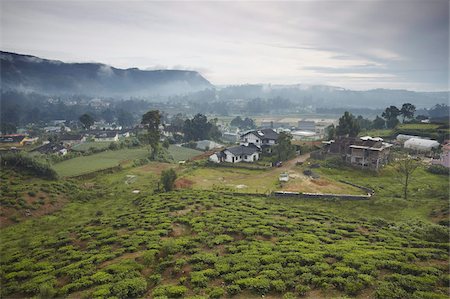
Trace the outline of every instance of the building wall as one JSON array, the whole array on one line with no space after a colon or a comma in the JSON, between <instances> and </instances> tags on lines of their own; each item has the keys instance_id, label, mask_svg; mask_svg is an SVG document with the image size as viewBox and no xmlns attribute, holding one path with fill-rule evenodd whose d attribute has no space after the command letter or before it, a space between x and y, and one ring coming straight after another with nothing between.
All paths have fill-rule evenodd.
<instances>
[{"instance_id":1,"label":"building wall","mask_svg":"<svg viewBox=\"0 0 450 299\"><path fill-rule=\"evenodd\" d=\"M243 157L243 161L248 162L253 162L259 160L259 153L257 152L253 153L255 154L249 155L244 155Z\"/></svg>"},{"instance_id":2,"label":"building wall","mask_svg":"<svg viewBox=\"0 0 450 299\"><path fill-rule=\"evenodd\" d=\"M441 154L439 159L435 160L432 161L432 163L436 165L440 165L444 166L448 168L450 168L450 150L446 150Z\"/></svg>"},{"instance_id":3,"label":"building wall","mask_svg":"<svg viewBox=\"0 0 450 299\"><path fill-rule=\"evenodd\" d=\"M231 163L236 163L241 161L242 160L242 156L240 159L240 156L236 156L229 151L227 150L224 152L226 155L225 161Z\"/></svg>"},{"instance_id":4,"label":"building wall","mask_svg":"<svg viewBox=\"0 0 450 299\"><path fill-rule=\"evenodd\" d=\"M229 151L227 150L223 151L226 155L225 162L233 163L244 162L253 162L259 160L259 154L260 153L256 152L251 155L240 155L236 156ZM234 157L234 161L233 159Z\"/></svg>"},{"instance_id":5,"label":"building wall","mask_svg":"<svg viewBox=\"0 0 450 299\"><path fill-rule=\"evenodd\" d=\"M257 136L251 133L246 135L241 138L241 142L244 143L248 144L252 143L258 146L262 145L261 144L261 139Z\"/></svg>"},{"instance_id":6,"label":"building wall","mask_svg":"<svg viewBox=\"0 0 450 299\"><path fill-rule=\"evenodd\" d=\"M101 138L95 138L93 139L97 142L115 142L119 140L117 139L119 139L117 135L115 137Z\"/></svg>"}]
</instances>

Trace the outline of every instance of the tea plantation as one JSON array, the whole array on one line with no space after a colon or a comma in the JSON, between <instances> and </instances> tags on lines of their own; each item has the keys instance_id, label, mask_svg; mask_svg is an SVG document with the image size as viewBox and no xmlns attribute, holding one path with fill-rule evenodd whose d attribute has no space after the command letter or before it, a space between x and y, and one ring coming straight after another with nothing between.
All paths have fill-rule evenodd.
<instances>
[{"instance_id":1,"label":"tea plantation","mask_svg":"<svg viewBox=\"0 0 450 299\"><path fill-rule=\"evenodd\" d=\"M225 193L191 190L155 194L149 190L136 195L116 186L108 186L95 182L79 184L86 201L79 197L57 212L1 229L1 298L11 297L132 298L136 297L169 298L183 297L204 298L235 297L239 298L274 297L295 298L299 297L324 298L356 297L363 298L448 298L450 277L448 264L449 254L448 227L434 224L425 219L396 221L370 215L370 209L356 217L340 213L334 202L314 200L311 206L307 200L288 200L263 197L238 196Z\"/></svg>"}]
</instances>

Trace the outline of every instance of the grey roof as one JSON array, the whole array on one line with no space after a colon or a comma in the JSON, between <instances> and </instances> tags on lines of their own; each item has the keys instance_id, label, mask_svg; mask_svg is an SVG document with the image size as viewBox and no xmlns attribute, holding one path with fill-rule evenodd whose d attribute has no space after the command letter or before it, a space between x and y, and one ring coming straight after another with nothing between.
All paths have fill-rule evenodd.
<instances>
[{"instance_id":1,"label":"grey roof","mask_svg":"<svg viewBox=\"0 0 450 299\"><path fill-rule=\"evenodd\" d=\"M258 152L258 148L255 146L250 145L248 146L241 145L225 149L229 151L234 155L236 156L243 155L251 155L257 152Z\"/></svg>"},{"instance_id":2,"label":"grey roof","mask_svg":"<svg viewBox=\"0 0 450 299\"><path fill-rule=\"evenodd\" d=\"M272 129L263 129L261 130L255 130L244 133L241 137L251 133L257 136L262 139L266 139L277 140L278 138L278 133L277 133Z\"/></svg>"},{"instance_id":3,"label":"grey roof","mask_svg":"<svg viewBox=\"0 0 450 299\"><path fill-rule=\"evenodd\" d=\"M60 140L69 141L78 141L83 139L83 135L79 134L64 134L60 136Z\"/></svg>"},{"instance_id":4,"label":"grey roof","mask_svg":"<svg viewBox=\"0 0 450 299\"><path fill-rule=\"evenodd\" d=\"M52 143L47 143L49 144L45 144L33 150L41 153L55 153L60 151L61 150L65 149L64 145Z\"/></svg>"}]
</instances>

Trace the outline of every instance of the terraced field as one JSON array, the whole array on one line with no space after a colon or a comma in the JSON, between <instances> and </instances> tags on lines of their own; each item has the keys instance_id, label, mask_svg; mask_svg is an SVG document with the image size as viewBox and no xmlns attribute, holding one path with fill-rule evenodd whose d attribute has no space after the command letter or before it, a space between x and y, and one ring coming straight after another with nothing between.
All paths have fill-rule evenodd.
<instances>
[{"instance_id":1,"label":"terraced field","mask_svg":"<svg viewBox=\"0 0 450 299\"><path fill-rule=\"evenodd\" d=\"M220 193L201 191L187 191L158 194L147 193L132 196L120 186L104 189L94 183L93 192L101 194L105 190L103 199L82 203L72 203L60 212L22 223L2 230L1 256L2 297L39 295L46 298L53 296L86 297L185 297L189 296L255 298L262 296L291 298L303 296L311 298L326 298L345 295L360 298L447 298L449 281L447 228L418 219L406 221L393 221L367 214L349 218L327 208L327 202L317 201L312 206L308 200L287 200L233 196Z\"/></svg>"}]
</instances>

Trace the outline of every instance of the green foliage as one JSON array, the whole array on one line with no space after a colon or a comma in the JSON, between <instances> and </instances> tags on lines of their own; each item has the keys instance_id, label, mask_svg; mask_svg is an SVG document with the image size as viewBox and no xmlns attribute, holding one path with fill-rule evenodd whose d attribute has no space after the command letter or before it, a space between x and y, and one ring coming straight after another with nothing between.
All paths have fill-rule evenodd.
<instances>
[{"instance_id":1,"label":"green foliage","mask_svg":"<svg viewBox=\"0 0 450 299\"><path fill-rule=\"evenodd\" d=\"M223 288L218 287L214 287L209 293L209 298L213 298L213 299L217 298L221 298L224 294L225 292Z\"/></svg>"},{"instance_id":2,"label":"green foliage","mask_svg":"<svg viewBox=\"0 0 450 299\"><path fill-rule=\"evenodd\" d=\"M359 125L355 117L350 113L346 111L343 116L339 119L339 123L337 127L336 128L336 135L339 136L345 136L347 135L351 137L355 137L359 134L360 129Z\"/></svg>"},{"instance_id":3,"label":"green foliage","mask_svg":"<svg viewBox=\"0 0 450 299\"><path fill-rule=\"evenodd\" d=\"M185 286L171 285L162 285L155 288L154 288L152 293L153 297L157 297L166 296L169 298L179 298L183 296L188 290Z\"/></svg>"},{"instance_id":4,"label":"green foliage","mask_svg":"<svg viewBox=\"0 0 450 299\"><path fill-rule=\"evenodd\" d=\"M99 298L104 297L132 298L147 296L166 298L185 297L192 294L211 297L260 295L268 294L289 299L307 295L311 289L321 289L328 294L353 297L362 296L372 289L376 298L437 298L448 291L448 270L444 264L448 259L448 228L429 223L426 217L428 209L445 201L441 199L424 199L423 195L443 185L446 179L418 168L423 180L412 185L411 201L388 197L398 186L391 187L392 176L384 173L373 174L352 170L321 167L316 171L352 181L355 177L376 190L375 198L365 202L288 199L234 195L230 193L192 190L154 194L148 193L139 194L130 199L130 187L123 184L123 173L96 178L94 188L80 190L71 186L74 182L47 182L22 191L35 190L53 192L78 193L84 198L99 193L95 201L74 202L58 213L17 224L1 230L0 259L1 297L28 296L57 297L74 296L84 292L87 297ZM5 191L13 194L18 185L10 185ZM424 221L405 221L420 216ZM439 196L446 199L443 189ZM417 187L426 191L416 191Z\"/></svg>"},{"instance_id":5,"label":"green foliage","mask_svg":"<svg viewBox=\"0 0 450 299\"><path fill-rule=\"evenodd\" d=\"M292 137L293 136L288 133L282 132L279 135L277 145L273 146L275 155L277 161L286 161L294 157L295 153L295 148L296 147L291 144Z\"/></svg>"},{"instance_id":6,"label":"green foliage","mask_svg":"<svg viewBox=\"0 0 450 299\"><path fill-rule=\"evenodd\" d=\"M142 116L141 124L143 124L147 130L147 136L146 134L148 144L151 146L152 150L151 157L150 155L151 160L155 160L158 153L160 134L159 128L161 115L158 110L149 111Z\"/></svg>"},{"instance_id":7,"label":"green foliage","mask_svg":"<svg viewBox=\"0 0 450 299\"><path fill-rule=\"evenodd\" d=\"M79 121L82 123L83 127L87 130L94 124L94 119L90 114L86 113L79 117Z\"/></svg>"},{"instance_id":8,"label":"green foliage","mask_svg":"<svg viewBox=\"0 0 450 299\"><path fill-rule=\"evenodd\" d=\"M161 183L165 191L170 191L174 188L174 184L177 177L176 173L174 169L170 168L171 169L164 170L162 171L161 176Z\"/></svg>"},{"instance_id":9,"label":"green foliage","mask_svg":"<svg viewBox=\"0 0 450 299\"><path fill-rule=\"evenodd\" d=\"M0 160L0 167L9 167L24 170L34 174L42 178L53 179L57 179L58 175L54 169L48 164L41 162L26 154L20 153L11 153L7 154L1 155Z\"/></svg>"},{"instance_id":10,"label":"green foliage","mask_svg":"<svg viewBox=\"0 0 450 299\"><path fill-rule=\"evenodd\" d=\"M449 175L450 173L450 168L444 167L446 166L438 165L432 165L427 168L427 171L434 174L445 175Z\"/></svg>"},{"instance_id":11,"label":"green foliage","mask_svg":"<svg viewBox=\"0 0 450 299\"><path fill-rule=\"evenodd\" d=\"M115 283L111 289L111 293L116 296L120 298L130 298L137 297L141 295L146 291L147 287L147 283L145 279L141 277L134 278L130 278L121 280Z\"/></svg>"}]
</instances>

